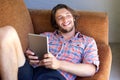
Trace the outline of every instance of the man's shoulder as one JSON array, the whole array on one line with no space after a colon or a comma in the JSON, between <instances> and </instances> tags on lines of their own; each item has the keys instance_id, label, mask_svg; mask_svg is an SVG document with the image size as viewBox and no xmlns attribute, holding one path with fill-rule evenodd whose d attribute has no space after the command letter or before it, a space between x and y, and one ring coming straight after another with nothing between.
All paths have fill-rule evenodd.
<instances>
[{"instance_id":1,"label":"man's shoulder","mask_svg":"<svg viewBox=\"0 0 120 80\"><path fill-rule=\"evenodd\" d=\"M80 39L81 37L85 40L90 41L96 40L91 36L83 34L80 33L79 35L81 36Z\"/></svg>"},{"instance_id":2,"label":"man's shoulder","mask_svg":"<svg viewBox=\"0 0 120 80\"><path fill-rule=\"evenodd\" d=\"M54 32L44 32L40 34L50 37L48 36L53 36L54 34Z\"/></svg>"},{"instance_id":3,"label":"man's shoulder","mask_svg":"<svg viewBox=\"0 0 120 80\"><path fill-rule=\"evenodd\" d=\"M78 32L77 31L77 35L80 39L81 37L84 38L94 38L92 36L86 35L82 33Z\"/></svg>"}]
</instances>

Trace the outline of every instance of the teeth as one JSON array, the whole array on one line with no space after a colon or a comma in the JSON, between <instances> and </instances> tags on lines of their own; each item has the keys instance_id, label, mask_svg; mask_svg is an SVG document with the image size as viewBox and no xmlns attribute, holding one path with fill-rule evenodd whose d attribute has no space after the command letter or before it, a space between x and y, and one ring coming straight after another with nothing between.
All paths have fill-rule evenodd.
<instances>
[{"instance_id":1,"label":"teeth","mask_svg":"<svg viewBox=\"0 0 120 80\"><path fill-rule=\"evenodd\" d=\"M67 23L63 24L66 26L70 24L68 21Z\"/></svg>"}]
</instances>

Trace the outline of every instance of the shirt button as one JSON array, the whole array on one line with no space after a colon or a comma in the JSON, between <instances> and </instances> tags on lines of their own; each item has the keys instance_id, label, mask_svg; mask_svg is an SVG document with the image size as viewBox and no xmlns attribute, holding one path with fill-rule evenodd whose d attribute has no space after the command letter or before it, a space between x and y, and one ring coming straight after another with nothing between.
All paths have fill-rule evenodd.
<instances>
[{"instance_id":1,"label":"shirt button","mask_svg":"<svg viewBox=\"0 0 120 80\"><path fill-rule=\"evenodd\" d=\"M72 43L72 40L69 40L69 43Z\"/></svg>"},{"instance_id":2,"label":"shirt button","mask_svg":"<svg viewBox=\"0 0 120 80\"><path fill-rule=\"evenodd\" d=\"M60 54L57 55L60 56Z\"/></svg>"}]
</instances>

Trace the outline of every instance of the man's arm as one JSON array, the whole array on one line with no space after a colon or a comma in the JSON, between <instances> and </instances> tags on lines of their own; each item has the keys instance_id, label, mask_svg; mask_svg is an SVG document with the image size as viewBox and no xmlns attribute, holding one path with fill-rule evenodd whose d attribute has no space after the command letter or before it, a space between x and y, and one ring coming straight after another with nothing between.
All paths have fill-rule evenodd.
<instances>
[{"instance_id":1,"label":"man's arm","mask_svg":"<svg viewBox=\"0 0 120 80\"><path fill-rule=\"evenodd\" d=\"M60 61L60 64L59 69L63 70L67 72L69 72L78 76L84 77L89 76L91 76L95 74L96 69L95 65L91 64L86 64L82 63L76 64L64 61Z\"/></svg>"},{"instance_id":2,"label":"man's arm","mask_svg":"<svg viewBox=\"0 0 120 80\"><path fill-rule=\"evenodd\" d=\"M96 69L95 65L91 64L82 64L84 63L75 64L70 62L57 60L50 52L49 54L45 54L44 58L46 59L43 59L42 63L45 67L53 69L57 69L61 70L74 74L78 76L84 77L85 76L91 76L95 74Z\"/></svg>"}]
</instances>

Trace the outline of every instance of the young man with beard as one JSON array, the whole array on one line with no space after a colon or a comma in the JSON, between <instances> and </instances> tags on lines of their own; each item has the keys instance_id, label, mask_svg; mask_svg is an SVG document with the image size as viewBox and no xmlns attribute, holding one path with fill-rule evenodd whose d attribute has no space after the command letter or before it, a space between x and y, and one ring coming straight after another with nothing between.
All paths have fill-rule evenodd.
<instances>
[{"instance_id":1,"label":"young man with beard","mask_svg":"<svg viewBox=\"0 0 120 80\"><path fill-rule=\"evenodd\" d=\"M14 67L13 72L9 72L9 69L8 71L7 76L3 75L4 78L2 79L7 80L17 80L17 67L18 69L18 80L75 80L76 76L85 77L91 76L95 74L96 71L98 71L99 65L99 61L96 43L94 39L90 37L86 36L82 34L76 30L76 18L77 18L72 9L66 5L62 4L58 4L52 9L51 14L51 21L53 28L57 29L53 33L49 32L41 33L43 34L47 36L48 36L49 42L49 52L51 53L46 53L43 60L39 60L37 56L35 56L35 53L28 49L26 52L27 60L24 56L19 39L16 32L13 28L9 27L5 28L2 29L4 30L8 29L8 33L12 32L10 33L13 35L11 39L9 41L9 34L6 34L5 40L2 42L0 43L8 42L9 46L3 46L1 49L3 50L0 50L2 54L6 53L10 53L10 54L12 57L13 58L9 57L12 62L11 64L15 63L14 64L15 68ZM3 67L7 67L12 68L13 65L11 66L7 66L7 64ZM1 34L3 32L1 31L0 31ZM12 74L12 75L9 74L13 73ZM8 49L7 51L5 50ZM17 57L16 55L17 53Z\"/></svg>"}]
</instances>

